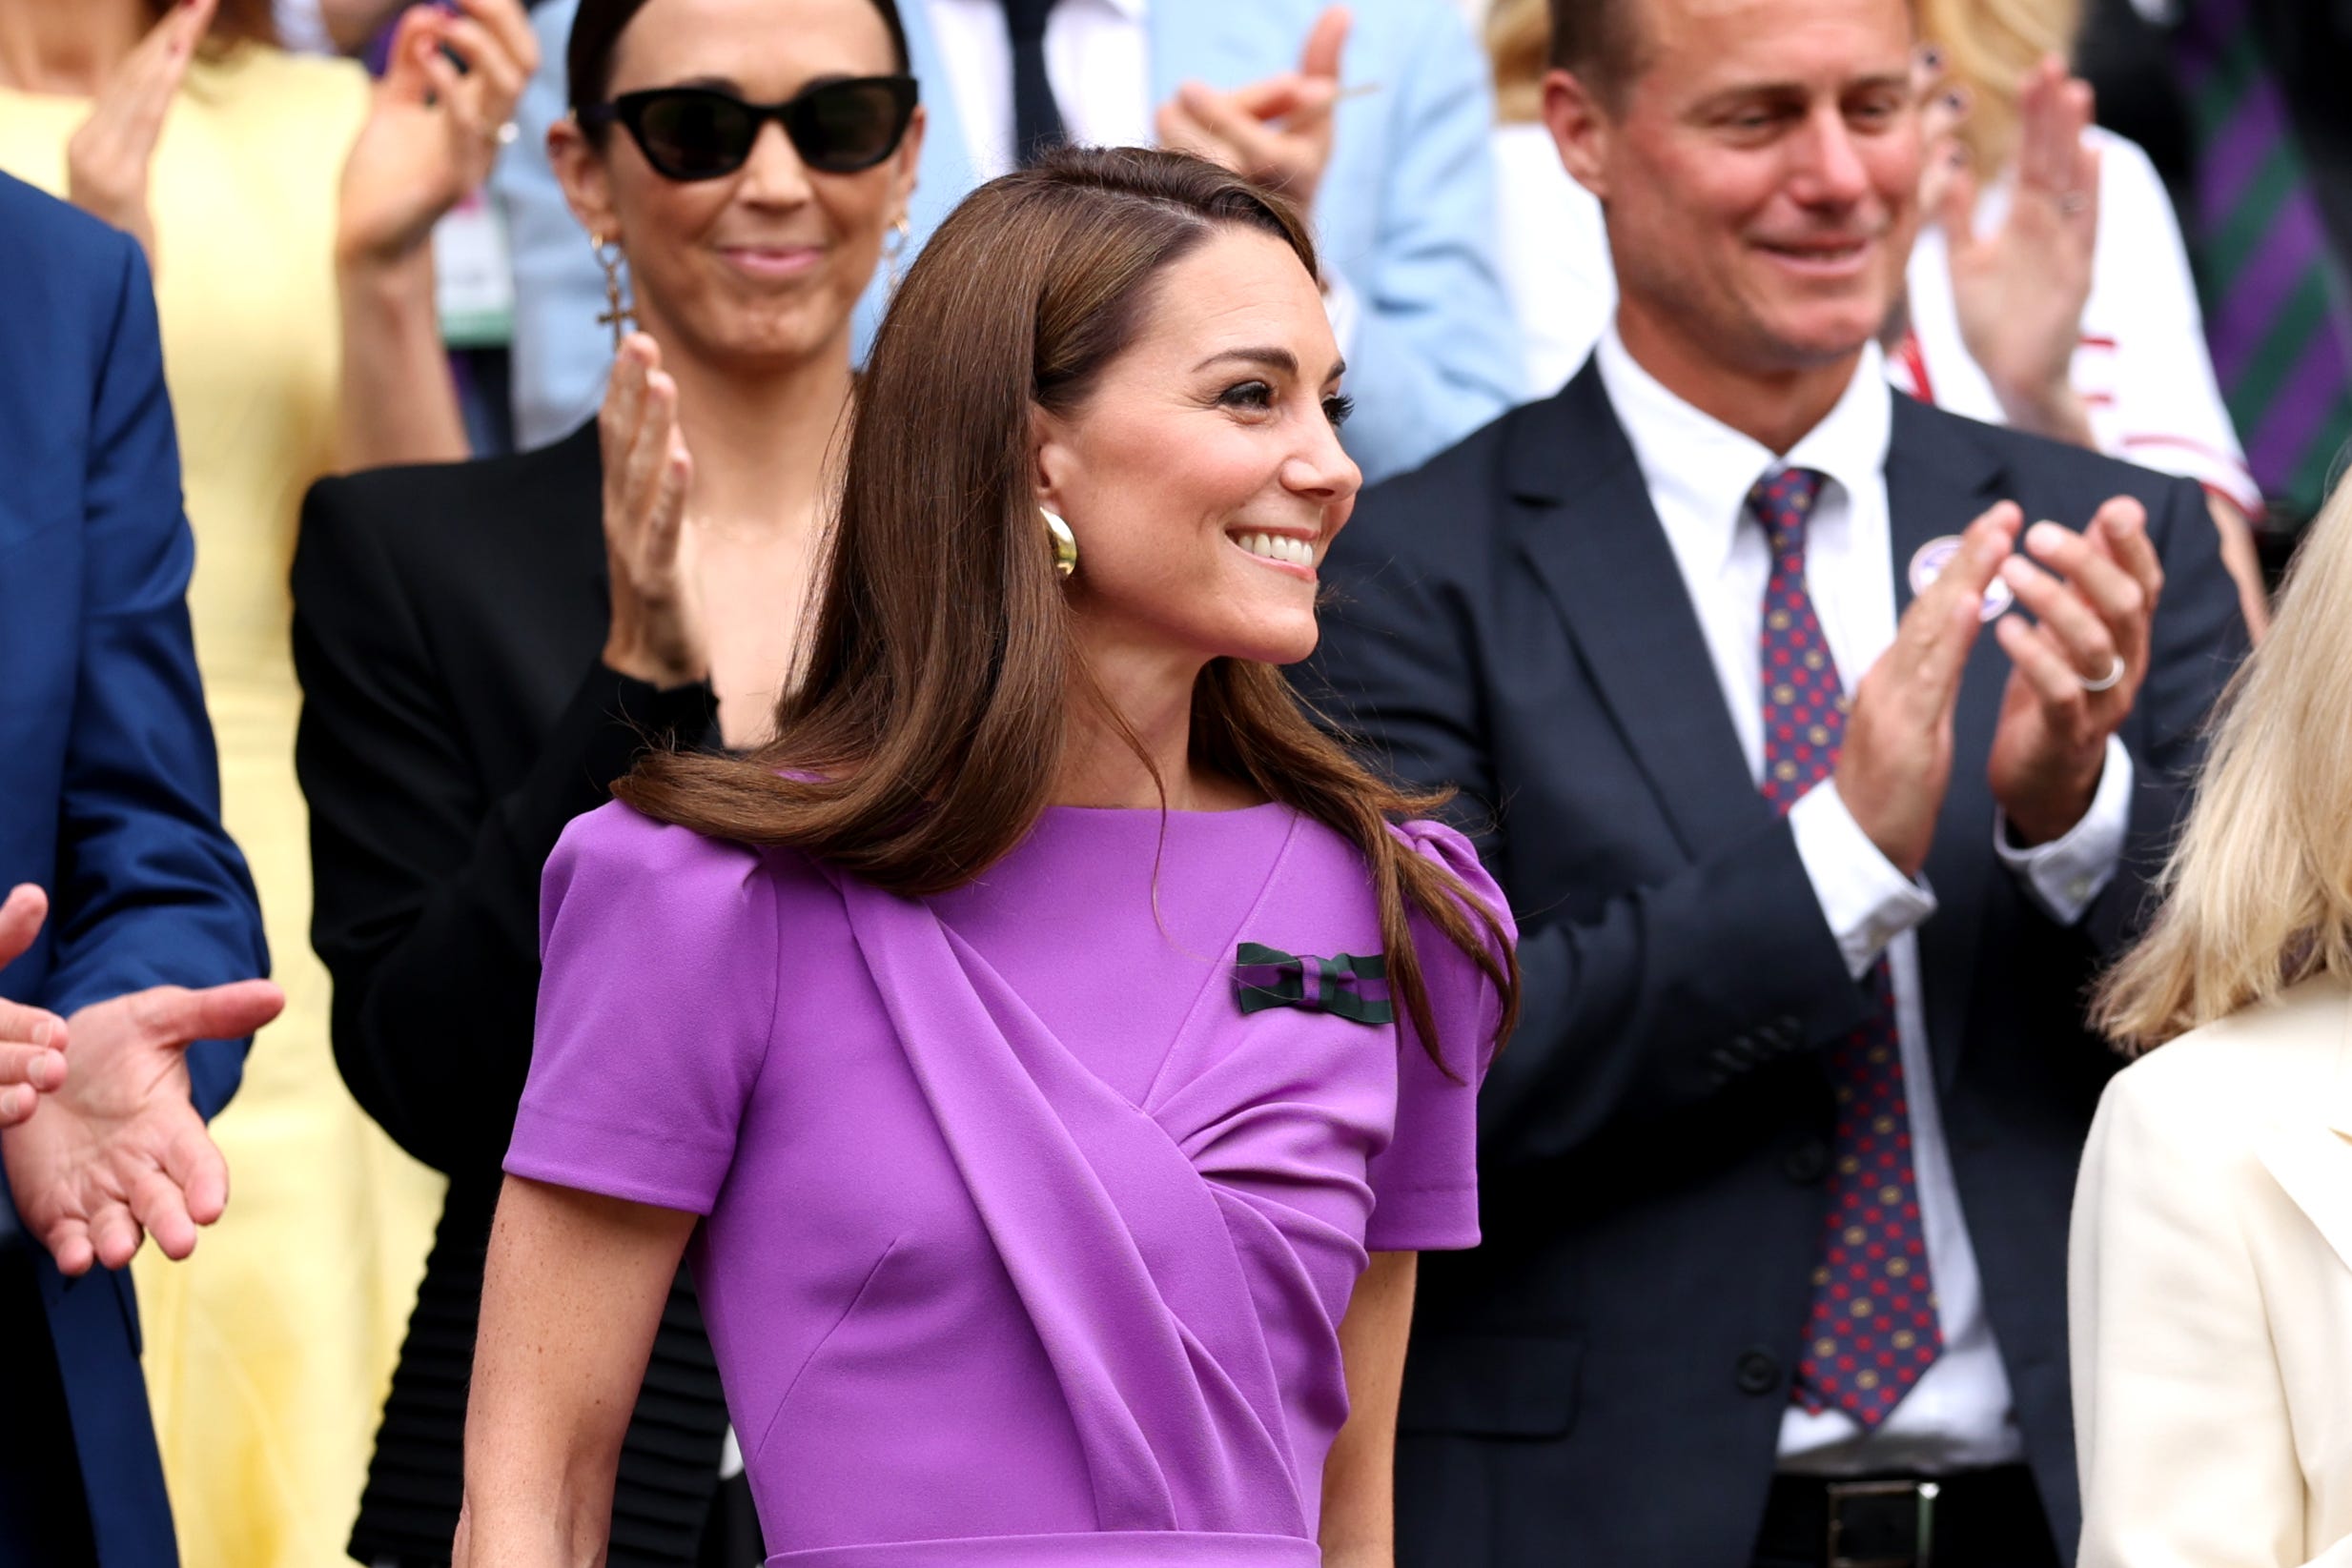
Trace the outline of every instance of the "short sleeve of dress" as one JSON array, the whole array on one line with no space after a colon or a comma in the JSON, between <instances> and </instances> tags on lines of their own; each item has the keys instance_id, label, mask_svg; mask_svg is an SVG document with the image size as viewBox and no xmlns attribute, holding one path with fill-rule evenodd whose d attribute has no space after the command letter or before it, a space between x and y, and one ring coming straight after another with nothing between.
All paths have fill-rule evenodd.
<instances>
[{"instance_id":1,"label":"short sleeve of dress","mask_svg":"<svg viewBox=\"0 0 2352 1568\"><path fill-rule=\"evenodd\" d=\"M542 876L541 978L532 1062L504 1169L516 1175L651 1205L708 1214L733 1160L739 1125L766 1054L777 1007L776 897L758 852L648 820L616 802L578 818L565 829Z\"/></svg>"},{"instance_id":2,"label":"short sleeve of dress","mask_svg":"<svg viewBox=\"0 0 2352 1568\"><path fill-rule=\"evenodd\" d=\"M1398 1109L1393 1138L1369 1167L1374 1205L1365 1243L1370 1251L1441 1251L1472 1249L1479 1241L1476 1157L1477 1090L1493 1054L1501 1009L1501 993L1470 956L1424 921L1416 919L1414 930L1431 1013L1452 1078L1434 1063L1401 1006ZM1508 943L1516 943L1516 927L1500 887L1486 873L1469 841L1449 826L1419 820L1393 829L1408 850L1443 866L1500 922Z\"/></svg>"}]
</instances>

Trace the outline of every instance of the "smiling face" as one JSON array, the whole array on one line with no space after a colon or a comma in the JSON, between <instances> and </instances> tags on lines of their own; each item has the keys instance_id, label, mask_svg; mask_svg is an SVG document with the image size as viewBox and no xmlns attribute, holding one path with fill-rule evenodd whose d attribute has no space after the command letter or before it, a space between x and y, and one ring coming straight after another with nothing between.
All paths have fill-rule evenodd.
<instances>
[{"instance_id":1,"label":"smiling face","mask_svg":"<svg viewBox=\"0 0 2352 1568\"><path fill-rule=\"evenodd\" d=\"M780 124L766 123L744 167L719 178L678 183L655 172L626 131L615 126L595 144L567 119L550 132L550 154L576 216L589 232L618 240L627 256L640 321L659 338L718 364L751 370L786 368L822 352L847 354L852 308L872 275L885 237L911 193L923 128L920 110L896 153L873 168L845 174L815 172L805 166ZM620 34L611 61L609 96L660 87L695 86L722 90L753 103L780 103L827 79L894 74L899 69L886 23L871 0L647 0Z\"/></svg>"},{"instance_id":2,"label":"smiling face","mask_svg":"<svg viewBox=\"0 0 2352 1568\"><path fill-rule=\"evenodd\" d=\"M1340 358L1318 288L1293 251L1279 239L1255 229L1225 225L1150 283L1133 341L1107 364L1082 405L1066 417L1038 414L1038 501L1069 521L1080 552L1069 593L1081 644L1094 662L1131 656L1200 663L1221 657L1279 663L1304 659L1316 646L1317 567L1351 511L1361 475L1339 444Z\"/></svg>"},{"instance_id":3,"label":"smiling face","mask_svg":"<svg viewBox=\"0 0 2352 1568\"><path fill-rule=\"evenodd\" d=\"M1914 29L1906 0L1613 0L1632 8L1640 37L1639 61L1611 102L1558 72L1546 86L1546 116L1571 173L1603 199L1623 301L1619 325L1630 347L1638 336L1663 340L1676 357L1767 377L1842 361L1879 331L1896 300L1917 219L1920 138L1909 73Z\"/></svg>"}]
</instances>

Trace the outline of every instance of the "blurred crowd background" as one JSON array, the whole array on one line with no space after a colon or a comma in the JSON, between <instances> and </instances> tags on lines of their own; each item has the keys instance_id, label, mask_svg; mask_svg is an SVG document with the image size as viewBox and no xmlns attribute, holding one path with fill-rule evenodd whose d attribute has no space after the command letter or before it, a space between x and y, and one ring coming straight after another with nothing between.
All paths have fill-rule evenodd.
<instances>
[{"instance_id":1,"label":"blurred crowd background","mask_svg":"<svg viewBox=\"0 0 2352 1568\"><path fill-rule=\"evenodd\" d=\"M403 1151L351 1097L330 1047L331 984L312 947L310 828L294 762L300 696L290 653L288 580L304 493L329 473L547 446L592 419L607 387L622 275L567 212L545 144L565 111L569 1L0 0L0 167L132 232L152 257L198 560L190 602L221 760L227 826L251 861L288 1010L252 1056L241 1093L215 1126L236 1183L233 1211L186 1265L143 1252L136 1265L149 1383L185 1560L194 1568L308 1568L341 1560L443 1196L444 1176ZM2352 8L2326 0L1919 0L1937 148L1905 316L1887 329L1889 371L1912 396L2193 478L2203 486L2250 617L2335 476L2352 417L2345 262L2352 255L2352 111L2337 78L2352 51ZM1076 140L1176 142L1233 160L1285 154L1232 126L1237 96L1198 103L1179 83L1322 82L1345 99L1312 195L1361 414L1349 441L1371 479L1410 467L1514 403L1554 393L1590 353L1615 298L1599 207L1565 174L1538 115L1548 27L1545 0L1360 0L1347 20L1277 33L1247 0L906 0L914 68L931 116L918 188L885 254L892 269L969 188L1012 164L1032 106L1004 102L1005 45L1042 35L1055 74L1150 82L1148 101L1115 89L1057 95ZM2027 234L2006 193L2034 159L2087 173L2097 220L2076 241ZM466 134L423 106L450 94L466 102ZM878 278L861 318L869 332L888 278Z\"/></svg>"}]
</instances>

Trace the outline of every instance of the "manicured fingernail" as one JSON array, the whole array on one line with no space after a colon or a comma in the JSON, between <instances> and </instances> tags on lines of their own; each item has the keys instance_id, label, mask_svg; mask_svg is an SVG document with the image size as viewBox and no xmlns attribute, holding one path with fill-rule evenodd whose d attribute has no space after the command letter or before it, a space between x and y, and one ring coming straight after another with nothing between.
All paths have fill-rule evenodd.
<instances>
[{"instance_id":1,"label":"manicured fingernail","mask_svg":"<svg viewBox=\"0 0 2352 1568\"><path fill-rule=\"evenodd\" d=\"M2045 520L2035 522L2027 532L2027 540L2030 546L2037 552L2047 552L2059 547L2063 540L2064 530L2053 522Z\"/></svg>"}]
</instances>

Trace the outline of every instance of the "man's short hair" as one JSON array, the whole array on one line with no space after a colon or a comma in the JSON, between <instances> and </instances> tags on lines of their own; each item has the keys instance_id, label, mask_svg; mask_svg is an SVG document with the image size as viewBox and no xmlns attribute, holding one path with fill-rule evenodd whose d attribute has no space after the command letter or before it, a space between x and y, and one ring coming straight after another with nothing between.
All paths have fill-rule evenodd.
<instances>
[{"instance_id":1,"label":"man's short hair","mask_svg":"<svg viewBox=\"0 0 2352 1568\"><path fill-rule=\"evenodd\" d=\"M1642 40L1638 0L1548 0L1551 20L1550 64L1573 73L1582 84L1613 111L1623 104L1623 95L1641 68Z\"/></svg>"}]
</instances>

